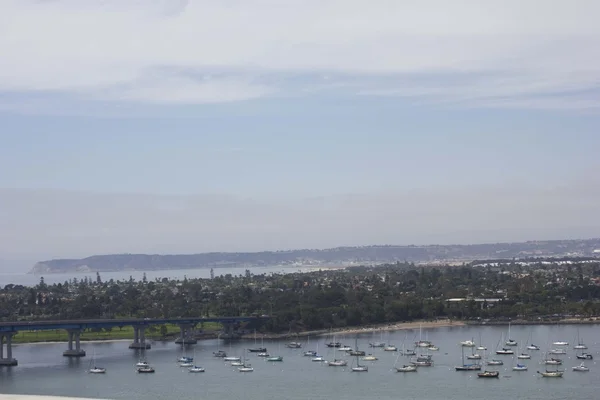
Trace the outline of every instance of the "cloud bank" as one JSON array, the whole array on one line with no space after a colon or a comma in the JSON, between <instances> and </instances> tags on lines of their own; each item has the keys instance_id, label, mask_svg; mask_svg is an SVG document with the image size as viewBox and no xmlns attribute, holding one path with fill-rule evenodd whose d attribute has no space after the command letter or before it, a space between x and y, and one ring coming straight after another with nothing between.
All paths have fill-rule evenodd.
<instances>
[{"instance_id":1,"label":"cloud bank","mask_svg":"<svg viewBox=\"0 0 600 400\"><path fill-rule=\"evenodd\" d=\"M596 45L600 34L600 2L593 0L489 0L418 0L228 0L110 0L100 1L56 0L52 1L4 0L0 5L0 92L68 94L82 100L172 104L191 104L229 102L276 96L303 95L323 91L357 95L410 97L422 101L470 106L598 109L600 105L600 47Z\"/></svg>"}]
</instances>

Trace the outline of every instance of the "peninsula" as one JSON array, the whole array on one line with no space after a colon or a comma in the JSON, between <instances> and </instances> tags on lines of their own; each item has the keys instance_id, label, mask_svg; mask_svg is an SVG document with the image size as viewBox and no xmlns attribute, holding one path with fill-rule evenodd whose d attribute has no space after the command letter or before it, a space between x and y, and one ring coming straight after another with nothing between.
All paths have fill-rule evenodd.
<instances>
[{"instance_id":1,"label":"peninsula","mask_svg":"<svg viewBox=\"0 0 600 400\"><path fill-rule=\"evenodd\" d=\"M567 240L533 241L514 243L499 243L464 245L426 245L422 246L410 245L405 246L385 245L350 247L340 247L328 249L311 249L253 252L217 252L182 255L130 254L97 255L79 259L55 259L37 262L28 273L38 274L90 272L141 271L229 267L268 267L272 266L291 267L342 267L402 262L418 264L458 265L478 260L507 259L523 259L533 257L587 257L600 256L600 239L588 239L584 240Z\"/></svg>"}]
</instances>

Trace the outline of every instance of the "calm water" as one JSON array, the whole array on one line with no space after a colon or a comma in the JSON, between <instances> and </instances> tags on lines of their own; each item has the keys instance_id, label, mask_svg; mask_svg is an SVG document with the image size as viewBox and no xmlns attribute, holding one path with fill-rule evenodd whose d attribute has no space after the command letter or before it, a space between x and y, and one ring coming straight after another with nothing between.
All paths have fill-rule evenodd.
<instances>
[{"instance_id":1,"label":"calm water","mask_svg":"<svg viewBox=\"0 0 600 400\"><path fill-rule=\"evenodd\" d=\"M125 281L132 277L137 281L141 281L145 272L147 280L163 279L161 278L177 279L181 280L185 277L190 278L210 278L210 268L200 268L198 269L163 270L157 271L137 271L105 272L100 274L103 281L107 281L111 279ZM87 277L95 282L96 276L95 272L87 273L45 274L5 273L0 273L0 288L8 284L15 284L27 286L36 286L39 282L42 275L46 284L62 283L74 278L81 280ZM317 267L305 267L275 266L273 267L255 267L215 268L214 271L215 276L230 274L235 276L244 274L247 268L255 275L275 273L288 273L303 272L320 269Z\"/></svg>"},{"instance_id":2,"label":"calm water","mask_svg":"<svg viewBox=\"0 0 600 400\"><path fill-rule=\"evenodd\" d=\"M461 363L460 341L472 338L479 343L479 334L490 352L494 350L502 333L506 334L508 327L484 327L480 328L458 327L423 330L423 335L440 347L440 352L434 352L435 366L404 374L391 371L397 355L380 349L371 349L380 360L370 363L368 373L353 373L348 369L320 365L301 355L303 350L286 349L283 342L264 342L271 355L284 355L282 363L268 363L251 353L245 353L256 371L243 374L211 354L218 348L217 340L205 341L188 347L187 354L196 356L198 363L206 368L206 373L193 374L177 366L176 360L182 353L181 348L173 343L154 342L152 349L146 352L147 359L156 369L156 374L136 374L134 366L140 355L127 348L128 342L84 344L89 356L78 360L61 357L66 344L36 344L15 346L14 353L19 362L17 367L0 369L0 393L78 396L112 399L212 399L225 396L229 399L267 400L296 399L461 399L469 398L480 399L597 399L600 391L600 358L599 327L588 325L579 327L580 334L597 360L586 361L590 372L572 372L571 367L579 363L572 348L577 336L577 326L554 326L513 327L510 335L524 345L531 333L534 342L544 348L551 342L560 340L569 341L568 355L557 356L564 360L565 374L563 379L539 378L535 372L545 367L539 364L542 355L532 351L532 360L519 360L529 366L529 372L510 371L514 362L510 356L493 356L504 360L500 379L479 379L474 372L455 372L452 366ZM400 347L407 332L407 343L418 340L418 330L384 333L383 339ZM318 349L320 353L333 358L333 351L323 345L330 338L321 337L312 339L307 349ZM242 356L245 348L254 346L254 342L240 342L220 347L230 354ZM107 368L107 375L92 375L85 372L94 351L99 365ZM382 339L378 333L358 336L359 347L366 350L368 342ZM349 346L354 346L354 336L336 338ZM399 364L406 359L401 356Z\"/></svg>"}]
</instances>

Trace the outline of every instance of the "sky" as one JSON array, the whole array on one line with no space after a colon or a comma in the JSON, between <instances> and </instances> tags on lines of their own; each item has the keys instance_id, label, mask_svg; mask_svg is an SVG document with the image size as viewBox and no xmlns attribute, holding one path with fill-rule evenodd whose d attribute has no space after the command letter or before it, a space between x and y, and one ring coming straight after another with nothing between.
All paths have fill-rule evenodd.
<instances>
[{"instance_id":1,"label":"sky","mask_svg":"<svg viewBox=\"0 0 600 400\"><path fill-rule=\"evenodd\" d=\"M192 253L210 251L253 251L380 244L474 243L600 237L600 157L600 23L600 2L593 0L414 0L101 0L2 0L0 10L0 270L17 262L117 253Z\"/></svg>"}]
</instances>

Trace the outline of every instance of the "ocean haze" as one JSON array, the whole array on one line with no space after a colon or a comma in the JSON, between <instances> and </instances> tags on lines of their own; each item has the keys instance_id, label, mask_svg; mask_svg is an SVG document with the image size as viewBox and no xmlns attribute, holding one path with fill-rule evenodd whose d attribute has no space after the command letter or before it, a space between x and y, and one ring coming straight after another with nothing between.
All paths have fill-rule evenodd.
<instances>
[{"instance_id":1,"label":"ocean haze","mask_svg":"<svg viewBox=\"0 0 600 400\"><path fill-rule=\"evenodd\" d=\"M0 189L0 205L3 226L11 228L1 230L0 252L13 258L42 259L84 257L95 254L136 253L159 254L174 254L219 251L254 251L382 244L461 244L596 237L600 219L597 202L598 186L574 181L556 188L548 189L516 185L497 188L465 188L453 190L420 190L347 195L333 195L311 198L257 200L228 195L171 196L165 195L100 193L36 189Z\"/></svg>"},{"instance_id":2,"label":"ocean haze","mask_svg":"<svg viewBox=\"0 0 600 400\"><path fill-rule=\"evenodd\" d=\"M590 0L556 1L539 0L455 1L325 0L141 1L107 0L102 2L6 0L0 3L0 122L0 269L28 270L36 261L117 253L184 254L218 251L231 252L366 245L458 244L600 237L598 162L600 111L599 1Z\"/></svg>"}]
</instances>

